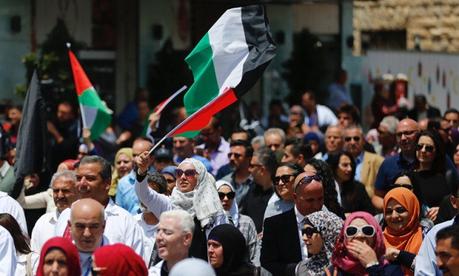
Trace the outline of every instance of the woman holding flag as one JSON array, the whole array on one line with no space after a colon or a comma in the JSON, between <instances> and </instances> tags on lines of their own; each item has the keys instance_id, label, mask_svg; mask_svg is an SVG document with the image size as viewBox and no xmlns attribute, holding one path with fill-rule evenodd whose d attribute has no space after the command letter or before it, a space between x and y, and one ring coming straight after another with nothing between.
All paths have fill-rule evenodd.
<instances>
[{"instance_id":1,"label":"woman holding flag","mask_svg":"<svg viewBox=\"0 0 459 276\"><path fill-rule=\"evenodd\" d=\"M207 237L213 227L225 223L229 223L218 196L218 193L215 186L215 181L212 175L208 173L202 162L192 158L188 158L181 162L176 170L176 187L174 188L170 197L156 192L148 187L146 178L146 174L151 163L151 157L147 151L141 154L136 160L137 164L137 170L135 188L136 193L139 199L156 217L160 217L161 213L173 209L181 209L186 211L192 215L194 219L195 225L191 247L189 252L190 256L207 260Z\"/></svg>"}]
</instances>

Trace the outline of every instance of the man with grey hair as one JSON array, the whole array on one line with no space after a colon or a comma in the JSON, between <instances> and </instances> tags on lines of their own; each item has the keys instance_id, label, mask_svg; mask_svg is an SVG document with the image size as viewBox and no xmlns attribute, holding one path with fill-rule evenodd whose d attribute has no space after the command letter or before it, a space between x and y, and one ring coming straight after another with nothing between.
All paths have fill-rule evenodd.
<instances>
[{"instance_id":1,"label":"man with grey hair","mask_svg":"<svg viewBox=\"0 0 459 276\"><path fill-rule=\"evenodd\" d=\"M193 238L194 224L192 216L184 210L177 209L175 210L166 211L161 214L157 230L156 243L158 252L158 256L163 260L149 269L149 275L168 275L173 266L180 261L189 257L189 250Z\"/></svg>"},{"instance_id":2,"label":"man with grey hair","mask_svg":"<svg viewBox=\"0 0 459 276\"><path fill-rule=\"evenodd\" d=\"M104 206L94 199L88 198L83 198L85 199L78 200L71 205L70 218L68 222L68 226L70 229L71 237L79 252L82 275L89 275L91 270L92 262L91 256L96 249L104 245L109 244L108 240L104 239L103 235L105 227L105 217Z\"/></svg>"},{"instance_id":3,"label":"man with grey hair","mask_svg":"<svg viewBox=\"0 0 459 276\"><path fill-rule=\"evenodd\" d=\"M283 150L285 143L286 137L285 133L282 129L278 128L269 128L269 129L265 131L264 136L265 145L274 152Z\"/></svg>"},{"instance_id":4,"label":"man with grey hair","mask_svg":"<svg viewBox=\"0 0 459 276\"><path fill-rule=\"evenodd\" d=\"M37 221L33 229L31 237L31 247L33 251L40 252L43 245L48 239L54 237L54 229L60 215L65 209L70 207L72 203L78 199L76 187L76 176L74 171L65 170L60 172L56 172L51 179L51 185L53 200L57 210L42 215Z\"/></svg>"},{"instance_id":5,"label":"man with grey hair","mask_svg":"<svg viewBox=\"0 0 459 276\"><path fill-rule=\"evenodd\" d=\"M105 210L106 225L104 233L110 244L117 243L122 243L134 249L138 255L143 256L144 252L142 231L132 216L124 209L116 205L110 198L108 194L111 181L111 165L103 158L99 156L84 156L81 160L76 172L76 183L77 193L80 198L91 198L97 201L104 206ZM56 236L70 237L70 230L67 223L70 218L70 209L65 209L59 217L55 230Z\"/></svg>"}]
</instances>

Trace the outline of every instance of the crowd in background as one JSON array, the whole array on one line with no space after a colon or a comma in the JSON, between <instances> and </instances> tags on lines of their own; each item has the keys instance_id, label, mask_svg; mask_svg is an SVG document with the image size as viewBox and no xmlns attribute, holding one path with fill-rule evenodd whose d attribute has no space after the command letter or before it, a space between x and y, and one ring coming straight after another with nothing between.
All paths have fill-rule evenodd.
<instances>
[{"instance_id":1,"label":"crowd in background","mask_svg":"<svg viewBox=\"0 0 459 276\"><path fill-rule=\"evenodd\" d=\"M149 155L150 150L159 139L186 117L184 107L176 107L166 119L157 113L150 113L148 91L141 89L99 139L92 142L90 129L82 129L76 108L69 102L60 102L48 123L49 145L47 169L27 176L23 183L17 183L14 173L15 150L22 110L20 106L9 106L5 111L0 149L0 275L329 275L459 275L459 111L453 108L442 111L428 103L421 93L408 98L408 80L405 75L384 75L375 82L373 99L370 106L362 111L354 105L352 96L346 88L346 71L340 71L335 82L328 87L328 95L323 104L318 104L316 92L305 88L300 97L288 106L281 100L270 101L269 114L262 116L254 103L246 111L241 105L233 121L219 114L194 138L179 136L170 138Z\"/></svg>"}]
</instances>

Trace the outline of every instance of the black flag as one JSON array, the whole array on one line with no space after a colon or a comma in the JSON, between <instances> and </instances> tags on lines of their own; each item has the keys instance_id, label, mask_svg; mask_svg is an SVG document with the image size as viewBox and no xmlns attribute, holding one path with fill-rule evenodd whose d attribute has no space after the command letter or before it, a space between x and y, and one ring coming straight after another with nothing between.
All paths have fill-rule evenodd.
<instances>
[{"instance_id":1,"label":"black flag","mask_svg":"<svg viewBox=\"0 0 459 276\"><path fill-rule=\"evenodd\" d=\"M46 108L44 100L42 96L40 85L36 70L35 70L31 79L23 106L23 113L18 132L18 136L16 146L16 162L14 166L16 181L14 192L16 198L22 188L24 177L33 173L41 174L46 168L47 142L47 129Z\"/></svg>"}]
</instances>

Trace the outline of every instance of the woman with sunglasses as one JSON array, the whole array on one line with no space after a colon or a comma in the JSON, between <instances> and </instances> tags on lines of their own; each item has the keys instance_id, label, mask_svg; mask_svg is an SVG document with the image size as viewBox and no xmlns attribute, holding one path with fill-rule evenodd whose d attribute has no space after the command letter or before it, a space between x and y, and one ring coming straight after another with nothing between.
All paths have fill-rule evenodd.
<instances>
[{"instance_id":1,"label":"woman with sunglasses","mask_svg":"<svg viewBox=\"0 0 459 276\"><path fill-rule=\"evenodd\" d=\"M297 274L298 276L303 275L308 275L312 276L317 275L323 275L323 270L330 265L330 261L334 247L335 242L341 230L343 223L342 219L330 212L326 211L318 211L306 216L304 225L302 231L302 237L308 251L308 258L300 263L298 267Z\"/></svg>"},{"instance_id":2,"label":"woman with sunglasses","mask_svg":"<svg viewBox=\"0 0 459 276\"><path fill-rule=\"evenodd\" d=\"M413 190L421 204L425 204L430 208L425 216L435 222L438 212L439 206L443 198L451 194L451 185L448 185L447 180L445 175L446 171L445 166L445 151L443 142L437 132L433 130L425 130L420 133L417 139L416 151L417 167L415 170L410 176L413 182Z\"/></svg>"},{"instance_id":3,"label":"woman with sunglasses","mask_svg":"<svg viewBox=\"0 0 459 276\"><path fill-rule=\"evenodd\" d=\"M56 237L48 240L43 246L41 250L39 263L37 271L37 276L49 276L53 275L66 276L81 276L81 271L78 251L76 247L69 239L60 237Z\"/></svg>"},{"instance_id":4,"label":"woman with sunglasses","mask_svg":"<svg viewBox=\"0 0 459 276\"><path fill-rule=\"evenodd\" d=\"M371 214L364 212L354 212L349 215L344 222L344 225L340 233L336 242L332 257L332 267L325 269L326 275L369 275L373 276L392 275L403 275L401 268L397 265L388 263L384 258L385 248L383 233L379 225Z\"/></svg>"},{"instance_id":5,"label":"woman with sunglasses","mask_svg":"<svg viewBox=\"0 0 459 276\"><path fill-rule=\"evenodd\" d=\"M137 165L135 188L136 193L139 199L155 216L159 218L162 212L174 209L181 209L186 211L191 214L194 220L195 226L192 243L189 252L191 256L207 260L207 236L211 229L217 225L228 222L217 192L215 185L215 181L212 175L208 173L203 163L193 158L188 158L182 161L176 170L176 187L174 188L170 197L158 193L148 187L146 174L151 163L151 158L146 150L136 159Z\"/></svg>"},{"instance_id":6,"label":"woman with sunglasses","mask_svg":"<svg viewBox=\"0 0 459 276\"><path fill-rule=\"evenodd\" d=\"M259 249L257 246L257 233L255 225L252 219L248 216L240 214L238 208L237 202L235 199L235 190L233 186L226 180L219 180L216 182L216 186L220 200L229 220L229 222L239 229L246 241L246 246L248 250L250 263L256 266L260 266L259 259Z\"/></svg>"},{"instance_id":7,"label":"woman with sunglasses","mask_svg":"<svg viewBox=\"0 0 459 276\"><path fill-rule=\"evenodd\" d=\"M297 176L304 171L302 167L296 164L292 163L283 163L277 168L275 176L273 177L274 193L269 200L267 207L264 214L264 219L286 212L290 210L294 207L293 196L293 187L294 181Z\"/></svg>"},{"instance_id":8,"label":"woman with sunglasses","mask_svg":"<svg viewBox=\"0 0 459 276\"><path fill-rule=\"evenodd\" d=\"M420 248L423 238L423 232L420 223L420 205L415 195L409 190L405 188L394 188L387 193L384 198L384 216L386 224L383 234L384 234L386 249L386 259L392 262L396 262L401 264L405 275L413 275L414 267L414 260Z\"/></svg>"},{"instance_id":9,"label":"woman with sunglasses","mask_svg":"<svg viewBox=\"0 0 459 276\"><path fill-rule=\"evenodd\" d=\"M374 214L374 209L364 185L354 179L356 166L353 156L347 152L330 153L327 161L334 175L335 179L338 184L341 197L341 204L344 210L345 214L348 214L357 211L364 211Z\"/></svg>"}]
</instances>

